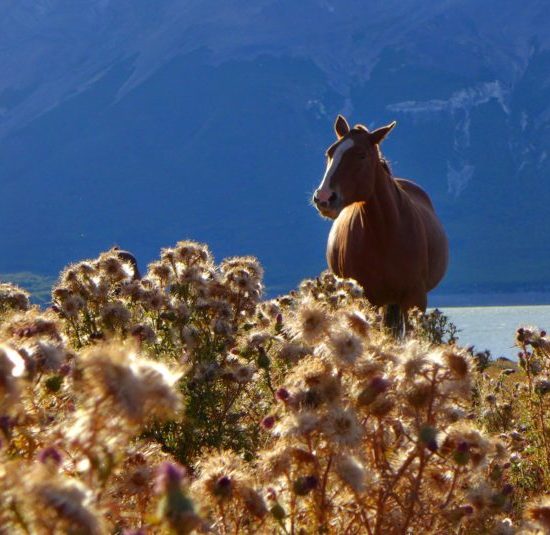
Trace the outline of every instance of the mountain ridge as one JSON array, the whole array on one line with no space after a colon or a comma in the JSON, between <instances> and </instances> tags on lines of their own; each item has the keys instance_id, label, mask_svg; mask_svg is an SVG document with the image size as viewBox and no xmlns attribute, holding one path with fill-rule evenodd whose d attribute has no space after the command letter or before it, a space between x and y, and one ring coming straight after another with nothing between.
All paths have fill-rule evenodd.
<instances>
[{"instance_id":1,"label":"mountain ridge","mask_svg":"<svg viewBox=\"0 0 550 535\"><path fill-rule=\"evenodd\" d=\"M332 122L337 112L373 127L397 118L399 125L382 147L397 175L413 178L429 191L451 237L452 264L441 291L491 284L545 286L550 257L539 245L550 230L545 208L550 200L544 181L550 171L547 149L550 136L550 37L544 30L549 20L542 1L488 3L481 6L472 1L422 2L343 2L309 0L300 4L265 0L240 5L235 2L181 2L165 0L152 7L142 2L73 2L54 0L38 2L5 2L0 9L0 197L2 227L0 272L28 270L54 274L67 262L95 254L117 242L135 251L145 262L155 257L159 248L186 236L210 243L217 255L256 254L266 266L270 285L285 289L323 269L327 226L306 203L323 172L323 151L332 140ZM34 208L23 211L23 199Z\"/></svg>"}]
</instances>

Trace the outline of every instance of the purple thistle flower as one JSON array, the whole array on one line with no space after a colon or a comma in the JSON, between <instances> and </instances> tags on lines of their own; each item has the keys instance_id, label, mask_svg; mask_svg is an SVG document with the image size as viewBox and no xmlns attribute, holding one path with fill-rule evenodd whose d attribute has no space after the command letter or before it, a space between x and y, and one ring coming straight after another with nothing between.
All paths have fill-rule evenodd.
<instances>
[{"instance_id":1,"label":"purple thistle flower","mask_svg":"<svg viewBox=\"0 0 550 535\"><path fill-rule=\"evenodd\" d=\"M268 416L267 416L262 420L261 424L264 429L269 430L273 428L275 423L275 417L271 415Z\"/></svg>"},{"instance_id":2,"label":"purple thistle flower","mask_svg":"<svg viewBox=\"0 0 550 535\"><path fill-rule=\"evenodd\" d=\"M6 415L2 415L4 416L0 416L0 431L2 431L3 432L5 436L9 438L11 436L11 432L16 423L14 421L10 416Z\"/></svg>"},{"instance_id":3,"label":"purple thistle flower","mask_svg":"<svg viewBox=\"0 0 550 535\"><path fill-rule=\"evenodd\" d=\"M56 466L60 466L62 462L62 456L59 450L52 446L50 446L43 449L39 452L37 457L40 463L45 464L51 462Z\"/></svg>"},{"instance_id":4,"label":"purple thistle flower","mask_svg":"<svg viewBox=\"0 0 550 535\"><path fill-rule=\"evenodd\" d=\"M71 373L72 369L71 365L67 363L63 363L59 369L59 374L62 376L67 376Z\"/></svg>"},{"instance_id":5,"label":"purple thistle flower","mask_svg":"<svg viewBox=\"0 0 550 535\"><path fill-rule=\"evenodd\" d=\"M386 379L382 377L374 377L371 381L369 385L372 390L378 394L383 392L387 389L389 385L389 381Z\"/></svg>"},{"instance_id":6,"label":"purple thistle flower","mask_svg":"<svg viewBox=\"0 0 550 535\"><path fill-rule=\"evenodd\" d=\"M177 464L169 462L163 462L157 467L156 474L155 491L160 494L179 487L186 473L185 468Z\"/></svg>"},{"instance_id":7,"label":"purple thistle flower","mask_svg":"<svg viewBox=\"0 0 550 535\"><path fill-rule=\"evenodd\" d=\"M290 395L289 391L285 388L280 388L276 391L275 395L277 399L281 401L286 402L290 399Z\"/></svg>"},{"instance_id":8,"label":"purple thistle flower","mask_svg":"<svg viewBox=\"0 0 550 535\"><path fill-rule=\"evenodd\" d=\"M231 478L228 476L222 476L216 481L215 486L214 493L221 498L225 498L230 496L232 492L232 486L233 486Z\"/></svg>"}]
</instances>

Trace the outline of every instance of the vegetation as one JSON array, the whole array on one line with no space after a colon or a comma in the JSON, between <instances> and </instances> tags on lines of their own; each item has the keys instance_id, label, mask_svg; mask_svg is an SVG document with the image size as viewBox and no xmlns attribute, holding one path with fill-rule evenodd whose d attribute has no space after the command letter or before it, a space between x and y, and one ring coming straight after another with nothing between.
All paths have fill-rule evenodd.
<instances>
[{"instance_id":1,"label":"vegetation","mask_svg":"<svg viewBox=\"0 0 550 535\"><path fill-rule=\"evenodd\" d=\"M54 277L27 272L19 272L17 273L0 273L0 281L12 283L30 292L30 296L31 302L43 306L49 304L51 297L51 289L55 282L55 277Z\"/></svg>"},{"instance_id":2,"label":"vegetation","mask_svg":"<svg viewBox=\"0 0 550 535\"><path fill-rule=\"evenodd\" d=\"M549 410L550 338L542 331L526 327L517 332L520 366L492 365L456 345L456 329L439 313L411 315L408 338L396 341L380 328L380 318L354 281L339 279L328 273L302 283L297 291L271 301L262 301L262 268L253 257L231 258L216 266L206 246L186 241L164 250L142 278L137 278L131 262L112 251L65 268L52 292L51 307L44 311L30 304L28 293L9 283L0 286L0 533L140 534L204 532L226 534L246 533L311 534L463 533L532 534L550 531L550 500L543 495L550 482L550 436L546 420Z\"/></svg>"}]
</instances>

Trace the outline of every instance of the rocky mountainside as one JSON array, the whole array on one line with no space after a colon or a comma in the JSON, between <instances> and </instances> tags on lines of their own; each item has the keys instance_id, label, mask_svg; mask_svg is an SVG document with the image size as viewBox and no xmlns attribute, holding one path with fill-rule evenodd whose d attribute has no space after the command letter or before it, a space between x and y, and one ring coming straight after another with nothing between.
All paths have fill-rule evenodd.
<instances>
[{"instance_id":1,"label":"rocky mountainside","mask_svg":"<svg viewBox=\"0 0 550 535\"><path fill-rule=\"evenodd\" d=\"M550 170L550 13L546 0L476 2L472 0L375 0L371 2L314 0L189 1L175 0L4 0L0 8L0 270L54 273L70 260L93 255L116 242L134 251L144 264L162 247L186 236L210 243L218 257L246 253L258 255L267 269L267 281L274 292L294 286L298 280L323 269L327 223L321 221L307 202L324 169L323 151L332 138L332 123L337 112L372 126L395 119L399 124L383 147L396 175L414 178L430 192L451 236L452 265L441 291L506 291L547 287L550 257L544 241L550 230L548 178Z\"/></svg>"}]
</instances>

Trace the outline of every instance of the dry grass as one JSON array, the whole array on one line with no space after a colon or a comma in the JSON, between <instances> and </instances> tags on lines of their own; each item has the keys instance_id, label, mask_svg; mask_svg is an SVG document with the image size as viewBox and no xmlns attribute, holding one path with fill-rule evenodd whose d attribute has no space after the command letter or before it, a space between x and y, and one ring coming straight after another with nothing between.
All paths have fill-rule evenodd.
<instances>
[{"instance_id":1,"label":"dry grass","mask_svg":"<svg viewBox=\"0 0 550 535\"><path fill-rule=\"evenodd\" d=\"M0 285L0 533L142 534L207 532L212 533L348 534L427 533L546 533L550 525L550 505L543 495L549 483L550 438L546 424L550 342L544 332L527 328L518 332L521 366L496 361L486 369L481 359L456 346L455 330L441 314L414 315L409 338L397 342L380 329L380 316L364 299L358 284L323 273L318 279L304 281L296 291L272 301L262 301L262 268L253 257L233 258L216 265L205 245L182 241L173 248L164 249L142 278L137 278L133 264L115 251L66 267L53 291L53 306L44 312L30 305L27 294L11 284Z\"/></svg>"}]
</instances>

